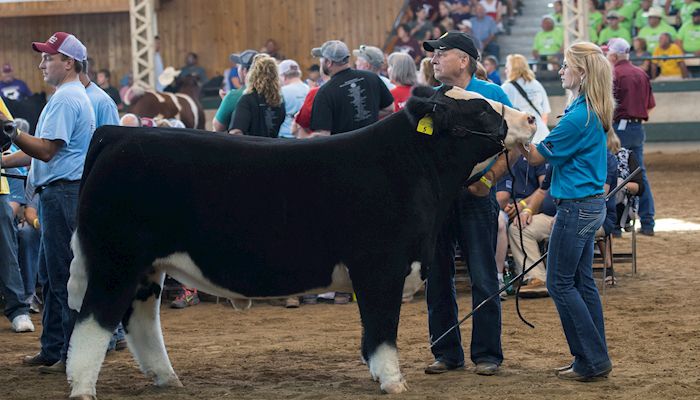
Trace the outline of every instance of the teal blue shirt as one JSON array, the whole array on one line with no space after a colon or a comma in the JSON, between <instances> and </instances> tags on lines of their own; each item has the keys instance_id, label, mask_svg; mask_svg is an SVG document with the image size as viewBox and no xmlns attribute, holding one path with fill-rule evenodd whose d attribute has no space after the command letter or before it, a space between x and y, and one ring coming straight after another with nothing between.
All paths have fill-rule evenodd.
<instances>
[{"instance_id":1,"label":"teal blue shirt","mask_svg":"<svg viewBox=\"0 0 700 400\"><path fill-rule=\"evenodd\" d=\"M485 97L485 98L500 102L510 107L513 107L511 102L506 94L500 86L490 82L481 80L477 78L474 74L468 86L465 88L466 90L478 93Z\"/></svg>"},{"instance_id":2,"label":"teal blue shirt","mask_svg":"<svg viewBox=\"0 0 700 400\"><path fill-rule=\"evenodd\" d=\"M607 170L606 149L606 134L597 116L592 110L588 111L585 96L579 96L566 108L565 113L561 120L545 139L537 145L537 149L540 153L553 167L551 186L550 190L552 197L560 199L570 199L586 197L603 193Z\"/></svg>"}]
</instances>

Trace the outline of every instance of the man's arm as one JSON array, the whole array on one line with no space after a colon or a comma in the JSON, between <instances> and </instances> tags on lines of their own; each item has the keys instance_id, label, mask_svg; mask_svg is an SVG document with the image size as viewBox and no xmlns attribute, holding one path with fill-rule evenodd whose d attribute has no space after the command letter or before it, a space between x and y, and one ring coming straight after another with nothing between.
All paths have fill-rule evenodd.
<instances>
[{"instance_id":1,"label":"man's arm","mask_svg":"<svg viewBox=\"0 0 700 400\"><path fill-rule=\"evenodd\" d=\"M482 178L478 181L471 184L468 188L469 192L473 195L482 197L488 195L491 187L493 185L500 180L507 171L508 167L508 162L513 163L517 158L520 152L516 151L510 151L509 156L507 161L505 154L501 154L496 160L489 170L485 172Z\"/></svg>"},{"instance_id":2,"label":"man's arm","mask_svg":"<svg viewBox=\"0 0 700 400\"><path fill-rule=\"evenodd\" d=\"M51 140L34 137L24 132L19 133L13 141L22 151L22 152L30 157L38 159L44 162L49 162L66 143L59 139Z\"/></svg>"},{"instance_id":3,"label":"man's arm","mask_svg":"<svg viewBox=\"0 0 700 400\"><path fill-rule=\"evenodd\" d=\"M679 64L680 69L681 67L682 77L685 79L689 78L690 76L688 69L684 61L681 60L678 62Z\"/></svg>"},{"instance_id":4,"label":"man's arm","mask_svg":"<svg viewBox=\"0 0 700 400\"><path fill-rule=\"evenodd\" d=\"M31 157L26 154L21 150L2 157L0 163L3 168L10 168L30 166L31 162Z\"/></svg>"},{"instance_id":5,"label":"man's arm","mask_svg":"<svg viewBox=\"0 0 700 400\"><path fill-rule=\"evenodd\" d=\"M393 113L393 102L392 104L380 110L378 114L378 118L381 119Z\"/></svg>"},{"instance_id":6,"label":"man's arm","mask_svg":"<svg viewBox=\"0 0 700 400\"><path fill-rule=\"evenodd\" d=\"M315 138L313 137L329 136L331 135L331 132L327 130L318 130L320 131L315 131L305 137L306 139Z\"/></svg>"}]
</instances>

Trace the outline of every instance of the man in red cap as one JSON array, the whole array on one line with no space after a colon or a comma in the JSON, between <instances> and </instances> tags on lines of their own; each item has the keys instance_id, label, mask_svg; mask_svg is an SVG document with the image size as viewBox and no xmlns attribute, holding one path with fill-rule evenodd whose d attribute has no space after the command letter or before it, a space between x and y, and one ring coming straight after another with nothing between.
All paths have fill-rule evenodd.
<instances>
[{"instance_id":1,"label":"man in red cap","mask_svg":"<svg viewBox=\"0 0 700 400\"><path fill-rule=\"evenodd\" d=\"M31 47L41 54L40 68L46 83L57 88L54 95L50 98L39 117L34 136L20 130L7 121L8 117L0 112L0 119L5 126L3 132L22 150L2 158L2 166L13 167L30 165L29 182L40 196L42 237L40 256L44 257L45 270L40 275L44 277L43 288L45 306L42 318L43 327L40 353L24 358L24 364L39 366L42 373L65 373L65 364L69 342L77 313L69 308L67 286L70 265L73 255L70 246L71 235L75 229L78 199L78 190L88 146L95 128L95 116L84 86L79 80L78 76L87 57L86 48L75 36L64 32L57 32L45 42L34 42Z\"/></svg>"}]
</instances>

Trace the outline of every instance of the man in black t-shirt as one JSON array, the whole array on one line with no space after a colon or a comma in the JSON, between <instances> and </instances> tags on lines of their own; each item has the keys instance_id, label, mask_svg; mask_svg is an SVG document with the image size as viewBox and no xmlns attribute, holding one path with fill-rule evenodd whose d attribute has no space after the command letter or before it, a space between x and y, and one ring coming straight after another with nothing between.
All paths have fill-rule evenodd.
<instances>
[{"instance_id":1,"label":"man in black t-shirt","mask_svg":"<svg viewBox=\"0 0 700 400\"><path fill-rule=\"evenodd\" d=\"M393 98L386 86L381 80L377 74L367 71L360 71L350 68L349 61L350 53L346 44L340 41L333 40L324 43L322 47L312 49L312 56L321 58L320 63L324 73L332 78L318 90L313 104L310 127L313 132L310 137L342 133L358 129L374 123L380 118L392 112Z\"/></svg>"}]
</instances>

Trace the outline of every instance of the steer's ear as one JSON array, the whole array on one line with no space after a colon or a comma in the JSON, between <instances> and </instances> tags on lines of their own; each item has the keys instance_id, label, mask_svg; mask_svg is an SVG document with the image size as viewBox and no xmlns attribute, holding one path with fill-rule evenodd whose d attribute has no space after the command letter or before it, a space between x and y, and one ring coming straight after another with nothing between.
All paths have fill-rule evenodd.
<instances>
[{"instance_id":1,"label":"steer's ear","mask_svg":"<svg viewBox=\"0 0 700 400\"><path fill-rule=\"evenodd\" d=\"M417 97L413 96L408 101L404 109L409 113L414 120L417 120L423 117L429 113L434 113L439 110L442 110L443 106L438 103L434 100L421 97Z\"/></svg>"},{"instance_id":2,"label":"steer's ear","mask_svg":"<svg viewBox=\"0 0 700 400\"><path fill-rule=\"evenodd\" d=\"M435 95L436 91L435 88L429 86L419 85L420 86L415 86L411 91L411 95L417 97L425 98L429 98Z\"/></svg>"}]
</instances>

